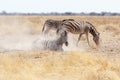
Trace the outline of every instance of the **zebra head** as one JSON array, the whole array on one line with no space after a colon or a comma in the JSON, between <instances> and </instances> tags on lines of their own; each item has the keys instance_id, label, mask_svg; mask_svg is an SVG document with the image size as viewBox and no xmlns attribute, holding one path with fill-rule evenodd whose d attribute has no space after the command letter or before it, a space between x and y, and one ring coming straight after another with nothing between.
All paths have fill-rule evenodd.
<instances>
[{"instance_id":1,"label":"zebra head","mask_svg":"<svg viewBox=\"0 0 120 80\"><path fill-rule=\"evenodd\" d=\"M97 31L96 36L93 37L93 39L97 46L98 44L99 46L99 37L100 33L98 32Z\"/></svg>"},{"instance_id":2,"label":"zebra head","mask_svg":"<svg viewBox=\"0 0 120 80\"><path fill-rule=\"evenodd\" d=\"M61 43L65 43L66 46L68 46L68 39L67 32L65 31L61 31L63 32L59 33L61 37Z\"/></svg>"}]
</instances>

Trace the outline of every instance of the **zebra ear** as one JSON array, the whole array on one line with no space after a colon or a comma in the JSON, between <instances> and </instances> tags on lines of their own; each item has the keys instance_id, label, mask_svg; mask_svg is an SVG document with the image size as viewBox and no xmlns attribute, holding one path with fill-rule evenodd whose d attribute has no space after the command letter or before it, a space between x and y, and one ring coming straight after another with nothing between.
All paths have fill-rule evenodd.
<instances>
[{"instance_id":1,"label":"zebra ear","mask_svg":"<svg viewBox=\"0 0 120 80\"><path fill-rule=\"evenodd\" d=\"M56 33L58 34L59 33L59 29L57 29Z\"/></svg>"},{"instance_id":2,"label":"zebra ear","mask_svg":"<svg viewBox=\"0 0 120 80\"><path fill-rule=\"evenodd\" d=\"M65 45L68 46L68 42L65 42Z\"/></svg>"},{"instance_id":3,"label":"zebra ear","mask_svg":"<svg viewBox=\"0 0 120 80\"><path fill-rule=\"evenodd\" d=\"M65 31L65 36L67 36L67 32L65 30L64 33Z\"/></svg>"}]
</instances>

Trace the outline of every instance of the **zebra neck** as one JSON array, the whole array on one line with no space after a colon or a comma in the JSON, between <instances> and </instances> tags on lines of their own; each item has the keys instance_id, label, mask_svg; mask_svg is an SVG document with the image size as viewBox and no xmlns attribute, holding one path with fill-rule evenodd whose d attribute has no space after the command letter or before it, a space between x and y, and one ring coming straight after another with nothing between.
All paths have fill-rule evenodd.
<instances>
[{"instance_id":1,"label":"zebra neck","mask_svg":"<svg viewBox=\"0 0 120 80\"><path fill-rule=\"evenodd\" d=\"M97 36L97 32L95 28L94 27L90 27L90 31L89 32L94 36L92 37L96 37Z\"/></svg>"}]
</instances>

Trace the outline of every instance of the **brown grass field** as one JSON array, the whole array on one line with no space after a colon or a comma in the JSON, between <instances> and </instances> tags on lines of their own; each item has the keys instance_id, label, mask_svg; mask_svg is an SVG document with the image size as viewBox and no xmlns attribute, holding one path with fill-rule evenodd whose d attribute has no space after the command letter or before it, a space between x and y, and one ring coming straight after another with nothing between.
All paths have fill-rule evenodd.
<instances>
[{"instance_id":1,"label":"brown grass field","mask_svg":"<svg viewBox=\"0 0 120 80\"><path fill-rule=\"evenodd\" d=\"M120 80L120 16L0 16L0 80ZM97 48L92 40L92 36L90 34L90 43L92 46L92 48L89 47L86 40L85 36L83 36L77 48L74 44L77 42L78 35L68 34L69 38L70 46L66 47L64 46L65 51L63 52L46 51L34 50L31 49L34 40L41 38L41 30L46 19L52 19L59 20L63 19L67 19L68 18L72 18L76 20L77 21L88 21L92 23L100 33L100 46L98 47Z\"/></svg>"}]
</instances>

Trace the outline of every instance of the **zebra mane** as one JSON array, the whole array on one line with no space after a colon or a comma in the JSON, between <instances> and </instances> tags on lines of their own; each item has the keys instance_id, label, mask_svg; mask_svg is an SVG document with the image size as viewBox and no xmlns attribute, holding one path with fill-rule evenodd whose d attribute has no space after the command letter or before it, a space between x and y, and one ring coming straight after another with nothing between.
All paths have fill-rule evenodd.
<instances>
[{"instance_id":1,"label":"zebra mane","mask_svg":"<svg viewBox=\"0 0 120 80\"><path fill-rule=\"evenodd\" d=\"M74 21L74 19L66 19L62 20L62 22L67 21Z\"/></svg>"}]
</instances>

